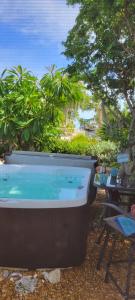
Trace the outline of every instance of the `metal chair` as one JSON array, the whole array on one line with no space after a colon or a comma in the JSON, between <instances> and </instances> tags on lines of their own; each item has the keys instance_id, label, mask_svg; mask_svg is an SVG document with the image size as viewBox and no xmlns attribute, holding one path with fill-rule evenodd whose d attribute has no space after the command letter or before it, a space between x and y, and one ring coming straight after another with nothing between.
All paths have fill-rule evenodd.
<instances>
[{"instance_id":1,"label":"metal chair","mask_svg":"<svg viewBox=\"0 0 135 300\"><path fill-rule=\"evenodd\" d=\"M121 196L125 196L130 195L129 192L122 191L120 194L117 190L110 190L110 193L108 193L108 188L106 188L104 187L106 194L106 199L104 204L103 202L104 207L105 206L102 214L100 218L100 226L102 229L96 241L96 244L100 244L102 240L104 234L106 230L106 225L104 221L104 218L116 215L116 206L119 207L117 206L121 207L121 206L126 208L127 211L131 210L129 209L132 203L129 200L129 203L124 202L121 198ZM115 205L115 209L114 211L113 206L107 205L105 204L113 204ZM102 203L100 204L101 206L102 204Z\"/></svg>"},{"instance_id":2,"label":"metal chair","mask_svg":"<svg viewBox=\"0 0 135 300\"><path fill-rule=\"evenodd\" d=\"M135 299L135 295L130 294L131 281L132 273L132 267L134 262L135 264L135 235L134 235L127 237L124 233L121 227L117 222L116 224L116 216L112 216L114 217L109 217L104 219L105 223L105 232L106 232L104 241L102 247L101 247L99 256L97 264L97 269L99 270L104 261L109 239L111 236L112 242L112 244L109 252L109 256L108 259L105 264L105 269L106 271L105 276L105 282L109 282L109 279L113 282L116 287L125 300L134 299ZM124 239L129 241L130 243L129 249L128 252L128 256L126 260L113 260L113 256L117 240L116 238L116 234L121 234ZM125 283L125 287L123 290L121 287L118 283L115 277L112 273L110 269L110 267L114 264L119 264L121 263L127 263L127 274ZM103 204L117 212L117 216L122 215L133 219L133 217L128 213L124 211L119 207L113 204L107 203L103 203Z\"/></svg>"}]
</instances>

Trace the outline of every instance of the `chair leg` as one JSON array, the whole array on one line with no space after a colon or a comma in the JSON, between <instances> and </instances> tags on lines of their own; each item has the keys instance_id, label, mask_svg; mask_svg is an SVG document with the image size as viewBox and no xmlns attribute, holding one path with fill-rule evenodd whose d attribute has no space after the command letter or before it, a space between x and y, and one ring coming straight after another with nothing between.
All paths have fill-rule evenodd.
<instances>
[{"instance_id":1,"label":"chair leg","mask_svg":"<svg viewBox=\"0 0 135 300\"><path fill-rule=\"evenodd\" d=\"M101 242L103 236L106 230L106 225L104 225L102 230L99 236L96 241L96 245L97 243L99 245Z\"/></svg>"},{"instance_id":2,"label":"chair leg","mask_svg":"<svg viewBox=\"0 0 135 300\"><path fill-rule=\"evenodd\" d=\"M114 235L113 239L112 244L109 255L108 261L106 267L105 282L108 283L109 277L109 272L112 261L113 253L115 248L116 240Z\"/></svg>"},{"instance_id":3,"label":"chair leg","mask_svg":"<svg viewBox=\"0 0 135 300\"><path fill-rule=\"evenodd\" d=\"M110 232L110 231L107 227L106 232L106 234L103 245L102 246L100 251L99 256L97 263L96 269L99 270L100 270L101 264L104 258L105 253L108 243Z\"/></svg>"},{"instance_id":4,"label":"chair leg","mask_svg":"<svg viewBox=\"0 0 135 300\"><path fill-rule=\"evenodd\" d=\"M127 276L126 282L125 293L125 300L128 300L129 299L129 295L130 289L131 280L132 266L134 253L135 247L135 242L133 243L132 243L129 249L128 257L128 261Z\"/></svg>"}]
</instances>

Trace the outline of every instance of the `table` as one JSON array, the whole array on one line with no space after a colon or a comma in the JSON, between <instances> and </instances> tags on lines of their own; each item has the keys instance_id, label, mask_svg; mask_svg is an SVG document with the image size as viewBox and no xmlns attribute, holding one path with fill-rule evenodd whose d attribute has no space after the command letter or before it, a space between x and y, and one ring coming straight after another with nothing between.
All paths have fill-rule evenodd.
<instances>
[{"instance_id":1,"label":"table","mask_svg":"<svg viewBox=\"0 0 135 300\"><path fill-rule=\"evenodd\" d=\"M94 181L94 186L98 188L99 189L105 190L106 194L105 201L103 202L114 204L120 207L126 208L126 211L129 212L132 204L135 204L135 188L126 187L118 184L114 185L100 185L99 182ZM101 225L104 219L104 218L109 217L116 215L116 211L112 208L105 206L105 207L101 216L101 219L100 223ZM129 196L129 200L127 201L123 201L122 196Z\"/></svg>"},{"instance_id":2,"label":"table","mask_svg":"<svg viewBox=\"0 0 135 300\"><path fill-rule=\"evenodd\" d=\"M128 207L128 211L130 210L130 206L133 204L135 204L135 188L126 187L118 184L117 184L114 186L109 185L104 188L107 190L108 194L108 200L106 200L110 203L112 203L118 205L123 205ZM127 196L129 197L129 201L127 201L127 203L122 200L121 196Z\"/></svg>"}]
</instances>

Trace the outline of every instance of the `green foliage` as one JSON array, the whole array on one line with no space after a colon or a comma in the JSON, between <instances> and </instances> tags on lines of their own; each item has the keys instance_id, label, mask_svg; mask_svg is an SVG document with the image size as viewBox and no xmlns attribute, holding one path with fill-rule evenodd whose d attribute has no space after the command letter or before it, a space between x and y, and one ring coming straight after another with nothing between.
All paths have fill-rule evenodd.
<instances>
[{"instance_id":1,"label":"green foliage","mask_svg":"<svg viewBox=\"0 0 135 300\"><path fill-rule=\"evenodd\" d=\"M73 138L72 139L70 143L69 141L70 149L70 153L79 154L88 155L92 155L90 154L89 153L89 148L96 144L97 141L93 138L90 138L82 134L80 134L78 135Z\"/></svg>"},{"instance_id":2,"label":"green foliage","mask_svg":"<svg viewBox=\"0 0 135 300\"><path fill-rule=\"evenodd\" d=\"M116 146L112 143L108 142L101 142L83 135L79 135L75 137L70 141L61 139L63 125L66 123L67 128L73 113L75 112L79 105L81 106L83 102L88 101L88 96L82 83L83 82L77 82L75 78L69 78L68 75L61 70L54 71L54 67L50 72L44 75L40 82L31 73L19 66L18 67L10 70L6 70L2 73L0 81L0 140L5 143L4 146L6 149L13 148L24 150L32 150L56 152L65 153L97 156L100 161L106 161L114 160L116 150Z\"/></svg>"},{"instance_id":3,"label":"green foliage","mask_svg":"<svg viewBox=\"0 0 135 300\"><path fill-rule=\"evenodd\" d=\"M134 85L135 71L135 38L134 34L135 30L135 1L133 0L128 1L120 0L93 0L67 0L68 4L80 4L80 11L75 24L71 31L69 33L66 42L64 43L65 49L64 53L67 57L72 59L70 64L67 69L70 74L77 74L79 78L85 80L94 97L93 100L98 99L107 106L112 105L117 108L119 99L124 99L126 102L131 115L131 125L132 129L135 123L135 102L134 91L135 83ZM129 140L133 140L133 130L130 130L129 133Z\"/></svg>"},{"instance_id":4,"label":"green foliage","mask_svg":"<svg viewBox=\"0 0 135 300\"><path fill-rule=\"evenodd\" d=\"M5 76L2 81L1 79L2 87L0 95L0 139L9 141L10 145L12 145L17 148L23 149L27 148L29 144L33 143L34 140L41 130L43 125L44 112L44 104L40 100L40 93L36 85L37 79L24 69L24 70L19 66L11 70L4 72Z\"/></svg>"},{"instance_id":5,"label":"green foliage","mask_svg":"<svg viewBox=\"0 0 135 300\"><path fill-rule=\"evenodd\" d=\"M3 157L5 155L3 154L10 151L9 147L9 143L7 143L3 141L1 142L0 143L0 157Z\"/></svg>"},{"instance_id":6,"label":"green foliage","mask_svg":"<svg viewBox=\"0 0 135 300\"><path fill-rule=\"evenodd\" d=\"M90 155L92 155L97 157L100 162L103 162L109 165L112 162L116 161L116 156L119 150L118 146L114 143L110 141L99 141L98 143L89 148L89 151L85 154Z\"/></svg>"},{"instance_id":7,"label":"green foliage","mask_svg":"<svg viewBox=\"0 0 135 300\"><path fill-rule=\"evenodd\" d=\"M109 140L114 141L117 145L118 143L119 148L121 151L128 147L128 138L129 130L131 119L131 117L128 111L126 109L121 112L121 118L120 120L117 114L117 117L110 113L109 116L109 122L105 122L101 125L103 126L97 130L97 134L101 139L105 140Z\"/></svg>"},{"instance_id":8,"label":"green foliage","mask_svg":"<svg viewBox=\"0 0 135 300\"><path fill-rule=\"evenodd\" d=\"M104 162L110 164L110 162L114 162L116 159L116 154L118 150L117 146L112 142L108 141L103 141L97 140L94 138L90 138L86 136L82 135L78 135L72 139L70 140L72 141L67 140L63 140L58 138L54 138L50 139L48 144L45 145L44 150L47 151L55 153L64 153L80 155L87 155L92 156L98 158L100 162Z\"/></svg>"},{"instance_id":9,"label":"green foliage","mask_svg":"<svg viewBox=\"0 0 135 300\"><path fill-rule=\"evenodd\" d=\"M52 152L66 153L71 154L80 154L85 155L87 152L89 148L89 145L93 145L96 144L97 141L95 139L91 139L82 134L79 134L71 139L71 141L67 140L65 140L58 138L53 138L51 142L49 145L48 150ZM46 148L46 145L45 146Z\"/></svg>"},{"instance_id":10,"label":"green foliage","mask_svg":"<svg viewBox=\"0 0 135 300\"><path fill-rule=\"evenodd\" d=\"M128 128L120 128L115 126L115 124L114 124L110 126L108 124L104 123L103 123L102 127L98 130L98 134L101 138L101 139L105 140L109 140L113 141L118 144L120 149L122 150L127 148L128 144Z\"/></svg>"},{"instance_id":11,"label":"green foliage","mask_svg":"<svg viewBox=\"0 0 135 300\"><path fill-rule=\"evenodd\" d=\"M66 112L70 107L70 112L74 111L76 103L79 106L88 97L85 91L85 89L82 83L76 81L75 78L71 79L64 72L64 70L55 70L52 68L50 73L45 74L40 81L28 71L19 66L9 70L4 70L0 79L0 141L7 141L11 148L26 150L33 149L37 150L42 149L43 141L48 139L46 138L51 135L56 135L56 132L60 131L61 124L64 124L66 117Z\"/></svg>"},{"instance_id":12,"label":"green foliage","mask_svg":"<svg viewBox=\"0 0 135 300\"><path fill-rule=\"evenodd\" d=\"M36 146L35 144L35 149L38 151L43 151L48 152L49 150L49 153L52 146L53 148L57 140L61 139L60 138L61 133L62 133L60 128L59 127L55 127L53 124L49 124L44 127L44 131L37 137L35 142Z\"/></svg>"},{"instance_id":13,"label":"green foliage","mask_svg":"<svg viewBox=\"0 0 135 300\"><path fill-rule=\"evenodd\" d=\"M75 112L75 108L78 108L78 106L81 106L83 102L87 101L88 97L85 91L84 85L80 82L76 81L75 77L69 79L68 75L66 73L65 74L63 69L61 70L55 70L57 71L52 70L51 72L44 75L40 82L41 90L42 90L43 98L45 99L47 107L49 108L49 115L53 121L57 117L57 113L58 113L60 108L61 110L65 112L67 108L68 107L71 111L74 110ZM58 109L56 112L56 107L58 107Z\"/></svg>"}]
</instances>

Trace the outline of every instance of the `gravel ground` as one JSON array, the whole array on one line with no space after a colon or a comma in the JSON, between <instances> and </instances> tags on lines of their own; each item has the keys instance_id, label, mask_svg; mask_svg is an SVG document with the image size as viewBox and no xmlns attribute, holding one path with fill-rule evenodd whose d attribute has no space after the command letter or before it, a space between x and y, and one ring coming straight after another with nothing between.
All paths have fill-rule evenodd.
<instances>
[{"instance_id":1,"label":"gravel ground","mask_svg":"<svg viewBox=\"0 0 135 300\"><path fill-rule=\"evenodd\" d=\"M37 276L38 280L37 288L33 294L20 295L15 292L15 283L13 279L0 277L0 300L64 300L121 300L122 298L118 293L115 287L110 282L107 284L104 283L104 271L97 272L95 268L98 255L99 251L99 246L95 245L95 241L99 233L99 229L97 228L96 223L100 216L99 211L100 211L98 203L103 200L104 194L100 192L97 196L97 200L93 206L92 215L94 217L93 221L94 227L90 228L90 232L88 238L87 251L87 255L84 263L80 267L76 267L69 269L61 270L61 279L60 283L55 284L51 284L45 281L43 278L42 272L22 272L23 275L33 275ZM120 273L118 271L118 277L123 279L123 270L121 270ZM118 249L116 255L119 255L120 249ZM122 249L124 242L120 242Z\"/></svg>"}]
</instances>

